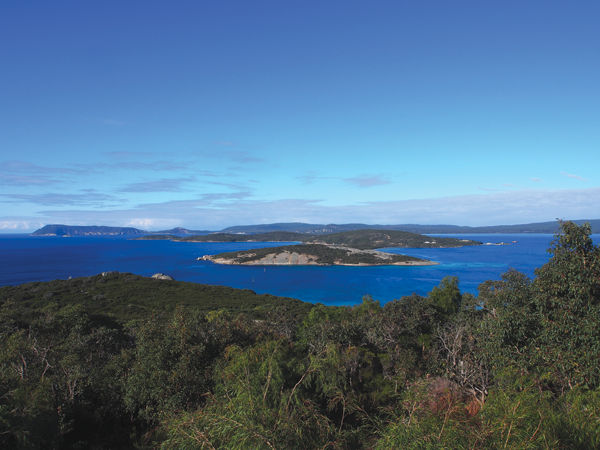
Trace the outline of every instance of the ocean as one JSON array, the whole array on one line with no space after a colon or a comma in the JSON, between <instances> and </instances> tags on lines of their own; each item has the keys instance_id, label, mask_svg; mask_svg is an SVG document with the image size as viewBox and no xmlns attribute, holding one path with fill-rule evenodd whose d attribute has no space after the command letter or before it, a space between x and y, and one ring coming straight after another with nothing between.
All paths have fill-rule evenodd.
<instances>
[{"instance_id":1,"label":"ocean","mask_svg":"<svg viewBox=\"0 0 600 450\"><path fill-rule=\"evenodd\" d=\"M440 265L407 267L397 266L355 267L335 266L330 267L306 266L231 266L196 260L203 255L263 247L285 245L289 243L189 243L151 240L142 241L118 236L53 237L36 237L20 234L0 234L0 285L15 285L28 282L91 276L106 271L130 272L148 277L158 272L170 275L177 280L216 285L222 285L329 305L351 305L360 303L363 296L369 295L383 303L414 293L425 295L446 276L459 277L461 291L477 294L477 286L487 280L499 280L502 274L512 268L533 277L535 268L547 262L551 255L546 252L554 236L546 234L437 235L495 243L506 242L511 245L493 245L438 249L381 249L395 253L401 253L438 262ZM593 235L594 241L600 242L600 235Z\"/></svg>"}]
</instances>

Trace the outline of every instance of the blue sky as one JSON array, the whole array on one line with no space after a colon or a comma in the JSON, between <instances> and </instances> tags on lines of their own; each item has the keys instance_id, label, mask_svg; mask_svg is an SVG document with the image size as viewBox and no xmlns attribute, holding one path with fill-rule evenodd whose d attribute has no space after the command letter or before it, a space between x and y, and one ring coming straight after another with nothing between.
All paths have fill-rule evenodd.
<instances>
[{"instance_id":1,"label":"blue sky","mask_svg":"<svg viewBox=\"0 0 600 450\"><path fill-rule=\"evenodd\" d=\"M0 232L25 232L49 224L133 226L159 230L175 226L215 230L234 225L280 222L489 225L600 218L600 3L596 1L238 1L2 1L0 12Z\"/></svg>"}]
</instances>

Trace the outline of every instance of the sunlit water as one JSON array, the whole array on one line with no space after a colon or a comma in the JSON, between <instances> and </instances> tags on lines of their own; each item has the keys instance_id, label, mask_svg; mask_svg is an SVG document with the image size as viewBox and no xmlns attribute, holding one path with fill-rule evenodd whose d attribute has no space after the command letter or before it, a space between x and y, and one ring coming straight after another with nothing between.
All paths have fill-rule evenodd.
<instances>
[{"instance_id":1,"label":"sunlit water","mask_svg":"<svg viewBox=\"0 0 600 450\"><path fill-rule=\"evenodd\" d=\"M488 279L498 280L511 267L533 277L535 268L547 262L550 256L547 250L554 236L545 234L477 234L473 235L447 235L486 242L518 242L503 246L480 246L444 249L386 249L391 252L405 254L438 262L436 266L403 267L397 266L358 267L272 266L230 266L195 260L203 255L271 246L286 245L282 243L186 243L166 241L139 241L113 236L91 237L34 237L26 235L0 235L0 285L16 285L21 283L95 275L104 271L130 272L145 276L161 272L172 276L177 280L250 289L262 293L291 297L315 303L319 302L329 305L349 305L359 303L364 295L369 294L383 303L413 293L425 295L446 276L459 276L461 290L476 294L478 285ZM599 242L600 235L594 235L594 241Z\"/></svg>"}]
</instances>

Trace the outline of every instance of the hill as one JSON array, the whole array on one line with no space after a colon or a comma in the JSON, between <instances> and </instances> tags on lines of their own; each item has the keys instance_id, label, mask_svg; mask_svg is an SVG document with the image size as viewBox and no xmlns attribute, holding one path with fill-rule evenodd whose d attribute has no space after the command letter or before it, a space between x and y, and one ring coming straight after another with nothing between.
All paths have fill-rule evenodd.
<instances>
[{"instance_id":1,"label":"hill","mask_svg":"<svg viewBox=\"0 0 600 450\"><path fill-rule=\"evenodd\" d=\"M390 225L375 225L355 223L347 224L331 224L283 223L237 226L228 227L217 233L206 230L190 230L179 227L170 230L154 231L145 231L130 227L79 226L57 225L48 225L32 233L35 236L68 236L145 234L154 233L158 235L173 235L177 234L210 235L222 234L229 235L247 235L283 232L307 235L320 235L368 229L379 230L403 231L420 234L485 234L534 233L553 234L558 231L557 221L547 222L512 225L502 225L475 227L450 225L426 225L412 224ZM591 220L573 220L572 222L578 225L589 223L592 228L592 233L600 233L600 218ZM243 241L223 240L213 242L241 242ZM280 239L273 237L272 241L283 241L290 238ZM302 240L294 238L294 241Z\"/></svg>"},{"instance_id":2,"label":"hill","mask_svg":"<svg viewBox=\"0 0 600 450\"><path fill-rule=\"evenodd\" d=\"M35 282L14 286L0 287L0 305L9 300L24 308L32 310L42 308L52 302L61 307L72 305L84 305L94 312L112 314L123 320L142 319L155 315L167 317L176 305L185 305L190 309L203 311L226 310L233 312L245 312L258 317L264 313L280 307L285 307L296 314L306 314L314 305L296 299L279 297L268 294L257 294L251 290L201 284L179 281L154 279L128 273L106 272L95 276L45 282Z\"/></svg>"},{"instance_id":3,"label":"hill","mask_svg":"<svg viewBox=\"0 0 600 450\"><path fill-rule=\"evenodd\" d=\"M75 236L98 235L129 235L144 234L148 232L130 227L118 227L96 226L73 226L54 224L56 225L47 225L42 228L37 230L30 235L35 236Z\"/></svg>"},{"instance_id":4,"label":"hill","mask_svg":"<svg viewBox=\"0 0 600 450\"><path fill-rule=\"evenodd\" d=\"M414 248L433 248L456 247L475 245L480 245L481 242L463 239L432 237L409 232L389 230L384 230L362 229L363 230L350 231L325 235L306 239L306 243L319 243L323 244L345 246L360 249L371 249L395 247Z\"/></svg>"},{"instance_id":5,"label":"hill","mask_svg":"<svg viewBox=\"0 0 600 450\"><path fill-rule=\"evenodd\" d=\"M501 225L474 227L469 226L443 225L398 224L394 225L364 224L357 223L347 224L329 224L283 223L237 226L225 228L221 232L232 233L262 233L272 231L284 231L318 235L364 229L372 229L406 231L421 234L465 234L498 233L536 233L553 234L558 231L557 221L512 225ZM584 220L572 220L576 224L581 225L587 222L591 224L593 233L600 233L600 219Z\"/></svg>"},{"instance_id":6,"label":"hill","mask_svg":"<svg viewBox=\"0 0 600 450\"><path fill-rule=\"evenodd\" d=\"M184 234L203 235L213 233L213 231L205 230L191 230L184 228L180 227L176 227L169 230L161 230L151 233L164 234Z\"/></svg>"},{"instance_id":7,"label":"hill","mask_svg":"<svg viewBox=\"0 0 600 450\"><path fill-rule=\"evenodd\" d=\"M351 248L342 248L319 244L295 245L224 253L204 256L203 259L220 264L265 265L355 265L359 266L370 265L431 265L436 263L413 257L369 250L362 250Z\"/></svg>"}]
</instances>

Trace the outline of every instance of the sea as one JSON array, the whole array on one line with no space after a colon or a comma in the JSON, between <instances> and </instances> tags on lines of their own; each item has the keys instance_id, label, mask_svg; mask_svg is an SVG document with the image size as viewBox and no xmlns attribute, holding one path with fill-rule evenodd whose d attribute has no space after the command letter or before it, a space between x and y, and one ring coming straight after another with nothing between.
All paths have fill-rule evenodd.
<instances>
[{"instance_id":1,"label":"sea","mask_svg":"<svg viewBox=\"0 0 600 450\"><path fill-rule=\"evenodd\" d=\"M324 266L250 266L220 265L196 259L205 255L264 247L276 247L290 243L191 243L160 240L132 240L130 236L45 237L20 234L2 234L0 238L0 286L90 276L107 271L128 272L144 276L163 273L181 281L227 286L328 305L352 305L360 303L366 294L383 303L414 293L424 296L446 276L458 276L461 291L476 295L478 285L487 280L500 280L503 273L513 268L533 278L535 269L546 263L551 256L547 251L554 236L549 234L493 234L431 235L470 239L493 244L504 242L510 245L488 245L433 249L411 248L390 248L381 250L418 257L440 263L433 266L376 266L370 267ZM600 235L593 235L594 242L600 242Z\"/></svg>"}]
</instances>

